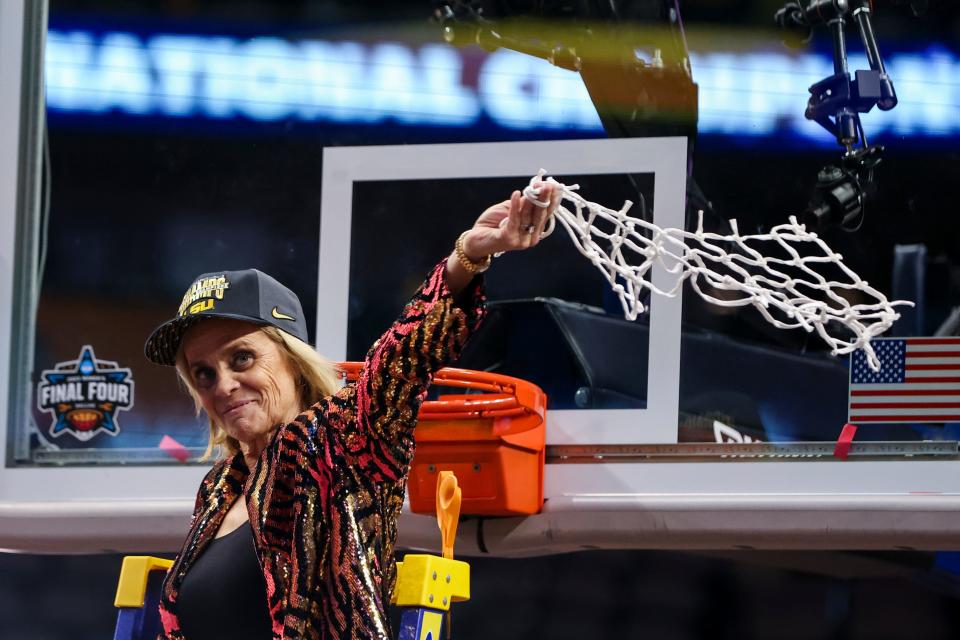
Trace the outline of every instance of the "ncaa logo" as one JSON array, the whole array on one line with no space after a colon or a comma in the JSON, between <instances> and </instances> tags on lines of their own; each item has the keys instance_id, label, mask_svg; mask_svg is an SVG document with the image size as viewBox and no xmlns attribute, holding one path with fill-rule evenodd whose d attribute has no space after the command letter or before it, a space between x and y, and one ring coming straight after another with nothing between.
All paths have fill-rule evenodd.
<instances>
[{"instance_id":1,"label":"ncaa logo","mask_svg":"<svg viewBox=\"0 0 960 640\"><path fill-rule=\"evenodd\" d=\"M119 411L132 409L134 401L134 382L129 368L121 368L114 362L96 359L92 346L84 345L78 359L59 363L52 369L43 371L37 389L37 406L42 411L48 412L54 417L48 433L53 437L59 437L66 433L84 442L103 432L115 437L121 431L116 417Z\"/></svg>"}]
</instances>

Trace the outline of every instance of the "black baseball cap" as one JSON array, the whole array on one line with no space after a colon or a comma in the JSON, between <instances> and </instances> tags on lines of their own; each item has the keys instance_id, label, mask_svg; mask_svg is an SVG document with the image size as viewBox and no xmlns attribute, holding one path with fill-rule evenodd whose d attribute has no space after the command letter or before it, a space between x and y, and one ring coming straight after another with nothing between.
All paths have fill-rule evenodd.
<instances>
[{"instance_id":1,"label":"black baseball cap","mask_svg":"<svg viewBox=\"0 0 960 640\"><path fill-rule=\"evenodd\" d=\"M145 343L144 350L146 358L157 364L173 366L184 334L192 326L203 319L212 317L236 319L259 325L270 325L282 330L308 343L307 329L301 304L296 294L270 276L255 269L237 271L225 271L206 273L198 276L185 293L175 317L156 328Z\"/></svg>"}]
</instances>

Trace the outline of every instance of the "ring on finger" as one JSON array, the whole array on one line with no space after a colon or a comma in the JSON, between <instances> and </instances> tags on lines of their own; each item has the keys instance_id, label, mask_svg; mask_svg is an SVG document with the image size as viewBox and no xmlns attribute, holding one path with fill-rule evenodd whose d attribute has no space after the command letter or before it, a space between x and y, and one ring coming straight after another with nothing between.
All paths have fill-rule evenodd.
<instances>
[{"instance_id":1,"label":"ring on finger","mask_svg":"<svg viewBox=\"0 0 960 640\"><path fill-rule=\"evenodd\" d=\"M522 227L522 230L527 234L533 234L535 227L533 224L527 224Z\"/></svg>"}]
</instances>

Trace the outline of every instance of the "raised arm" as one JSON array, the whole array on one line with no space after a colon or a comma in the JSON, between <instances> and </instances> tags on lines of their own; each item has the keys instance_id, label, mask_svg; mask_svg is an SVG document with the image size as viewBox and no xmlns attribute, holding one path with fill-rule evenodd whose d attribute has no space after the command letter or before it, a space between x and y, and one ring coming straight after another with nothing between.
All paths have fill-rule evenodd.
<instances>
[{"instance_id":1,"label":"raised arm","mask_svg":"<svg viewBox=\"0 0 960 640\"><path fill-rule=\"evenodd\" d=\"M426 280L403 310L399 318L371 347L356 386L343 392L348 396L334 399L347 401L356 408L355 421L342 423L342 434L346 455L375 477L396 480L405 475L413 454L413 431L420 405L436 371L456 361L469 337L482 319L484 298L480 273L489 263L489 256L497 252L526 249L538 243L549 211L555 210L558 196L550 185L544 184L541 199L552 203L548 208L537 207L514 191L510 199L489 207L478 219L472 228L458 239L456 249L430 272Z\"/></svg>"}]
</instances>

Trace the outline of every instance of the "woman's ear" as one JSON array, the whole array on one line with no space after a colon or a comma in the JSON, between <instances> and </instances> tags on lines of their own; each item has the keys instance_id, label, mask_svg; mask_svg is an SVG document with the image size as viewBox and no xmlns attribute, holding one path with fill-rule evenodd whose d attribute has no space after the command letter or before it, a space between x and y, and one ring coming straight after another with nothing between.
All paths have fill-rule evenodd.
<instances>
[{"instance_id":1,"label":"woman's ear","mask_svg":"<svg viewBox=\"0 0 960 640\"><path fill-rule=\"evenodd\" d=\"M302 373L299 377L298 386L298 390L300 398L301 409L309 406L314 401L309 397L310 393L310 388L306 377Z\"/></svg>"}]
</instances>

